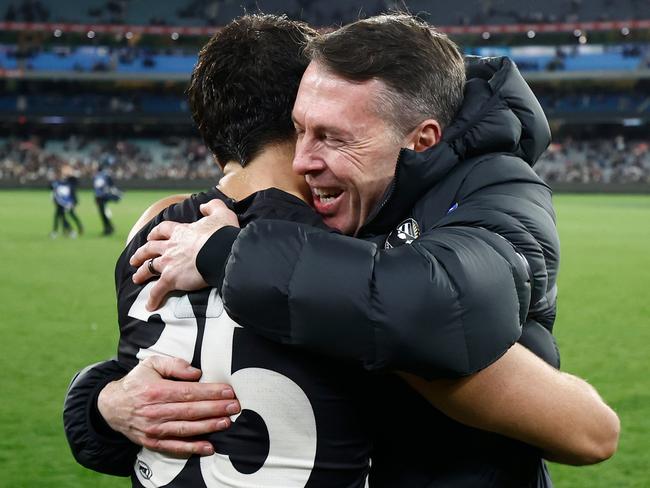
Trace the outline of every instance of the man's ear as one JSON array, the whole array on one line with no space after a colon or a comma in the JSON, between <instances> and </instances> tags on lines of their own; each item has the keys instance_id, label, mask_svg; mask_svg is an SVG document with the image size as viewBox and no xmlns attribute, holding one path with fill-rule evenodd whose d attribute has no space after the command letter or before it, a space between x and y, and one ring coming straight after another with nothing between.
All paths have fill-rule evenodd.
<instances>
[{"instance_id":1,"label":"man's ear","mask_svg":"<svg viewBox=\"0 0 650 488\"><path fill-rule=\"evenodd\" d=\"M439 123L433 119L427 119L422 122L407 136L406 147L417 152L422 152L437 144L440 140L442 136L442 129Z\"/></svg>"}]
</instances>

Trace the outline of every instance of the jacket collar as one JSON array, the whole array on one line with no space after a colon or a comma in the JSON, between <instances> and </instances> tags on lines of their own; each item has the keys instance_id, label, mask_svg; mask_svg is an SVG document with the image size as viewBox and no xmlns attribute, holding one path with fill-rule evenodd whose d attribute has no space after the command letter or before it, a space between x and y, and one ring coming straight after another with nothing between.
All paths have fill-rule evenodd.
<instances>
[{"instance_id":1,"label":"jacket collar","mask_svg":"<svg viewBox=\"0 0 650 488\"><path fill-rule=\"evenodd\" d=\"M484 58L469 56L465 58L467 78L463 103L452 123L445 130L440 142L426 151L418 153L407 149L400 151L394 179L377 207L361 230L360 235L377 234L395 226L425 193L441 180L462 160L491 153L509 153L522 159L533 166L550 142L550 131L547 120L539 103L513 62L508 57Z\"/></svg>"}]
</instances>

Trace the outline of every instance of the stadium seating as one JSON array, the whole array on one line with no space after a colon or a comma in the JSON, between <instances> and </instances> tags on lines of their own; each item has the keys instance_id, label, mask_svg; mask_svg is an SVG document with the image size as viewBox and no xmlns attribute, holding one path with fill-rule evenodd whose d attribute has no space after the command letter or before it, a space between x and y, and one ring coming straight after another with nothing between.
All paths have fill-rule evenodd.
<instances>
[{"instance_id":1,"label":"stadium seating","mask_svg":"<svg viewBox=\"0 0 650 488\"><path fill-rule=\"evenodd\" d=\"M34 137L24 141L16 138L0 139L0 179L22 179L29 182L42 179L53 169L63 164L70 164L75 167L80 177L91 177L99 163L108 159L114 160L114 173L118 179L184 179L193 176L217 181L220 171L205 147L195 138L168 138L164 139L138 138L106 139L72 136L66 139L41 139ZM553 143L536 164L535 170L549 183L650 183L650 144L642 140L627 140L622 136L610 138L578 140L565 138Z\"/></svg>"},{"instance_id":2,"label":"stadium seating","mask_svg":"<svg viewBox=\"0 0 650 488\"><path fill-rule=\"evenodd\" d=\"M217 180L221 173L215 162L202 143L196 138L168 138L164 139L126 138L119 139L89 138L77 134L64 139L42 139L36 136L26 139L9 138L5 139L0 138L0 179L20 181L24 183L46 179L53 170L64 164L71 165L81 178L91 178L100 163L107 161L114 161L113 170L115 177L120 180L139 179L143 180L158 179L182 179L193 178Z\"/></svg>"},{"instance_id":3,"label":"stadium seating","mask_svg":"<svg viewBox=\"0 0 650 488\"><path fill-rule=\"evenodd\" d=\"M86 46L78 47L52 46L36 52L25 53L19 62L16 58L17 46L0 45L0 66L9 69L15 69L23 63L25 68L31 71L114 71L120 73L177 73L189 75L196 61L196 50L185 54L180 48L170 53L168 49L120 48L113 48L105 46ZM615 44L614 45L564 46L488 47L467 47L464 53L486 56L504 55L512 57L523 72L530 71L560 70L568 72L575 71L631 71L648 68L647 63L650 58L650 45L646 44L635 45L635 49L631 54L627 45Z\"/></svg>"},{"instance_id":4,"label":"stadium seating","mask_svg":"<svg viewBox=\"0 0 650 488\"><path fill-rule=\"evenodd\" d=\"M200 174L212 179L220 174L204 146L195 138L186 138L193 126L184 89L195 62L202 37L172 41L167 30L164 37L85 36L87 27L82 27L78 37L46 35L48 40L37 44L24 42L11 32L1 38L0 51L0 120L3 130L0 140L0 180L41 181L55 166L72 162L83 175L89 176L101 159L110 156L116 158L115 173L122 178L180 178ZM605 35L596 43L579 43L570 30L569 38L535 39L507 46L508 38L482 41L479 34L464 49L466 54L512 57L532 85L559 138L535 168L551 183L618 182L650 182L649 148L639 135L644 123L650 123L650 44L643 35L627 42L619 32L613 32L607 45ZM396 2L377 0L317 2L313 0L170 0L153 4L148 0L72 0L65 2L48 2L37 0L0 0L0 19L7 21L64 22L103 24L190 26L219 26L244 13L258 11L284 13L315 25L332 26L386 10ZM527 23L534 31L536 23L650 19L650 0L567 0L456 0L453 9L431 0L408 0L399 3L433 23L441 26ZM566 124L608 125L601 140L592 135L579 142L565 137L565 131L555 129ZM132 134L136 125L145 127L147 136L103 138L99 134ZM619 139L611 137L612 129L637 126L638 131ZM623 80L618 83L597 82L602 75ZM61 140L62 135L73 133L81 127L80 134ZM588 82L572 84L566 81L577 77ZM23 123L30 131L20 129Z\"/></svg>"},{"instance_id":5,"label":"stadium seating","mask_svg":"<svg viewBox=\"0 0 650 488\"><path fill-rule=\"evenodd\" d=\"M260 0L250 1L220 0L168 0L156 3L153 10L149 0L131 0L127 2L112 2L105 0L72 0L64 2L49 2L17 0L0 0L0 14L7 20L45 21L89 23L123 23L136 25L161 24L182 26L189 25L221 25L246 12L262 11L272 13L287 13L317 25L330 25L354 20L360 15L374 15L394 6L406 6L411 12L424 14L430 22L439 25L497 24L630 19L650 19L650 2L627 0L582 1L548 0L541 2L534 0L455 0L453 8L430 0L407 0L401 1L363 0L352 3L345 0L330 0L324 6L312 0Z\"/></svg>"}]
</instances>

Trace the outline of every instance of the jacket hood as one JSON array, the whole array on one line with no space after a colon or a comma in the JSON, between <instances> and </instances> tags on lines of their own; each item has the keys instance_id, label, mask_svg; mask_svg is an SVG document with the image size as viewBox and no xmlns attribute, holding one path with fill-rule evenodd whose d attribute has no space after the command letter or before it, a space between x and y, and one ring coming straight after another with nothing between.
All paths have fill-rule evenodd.
<instances>
[{"instance_id":1,"label":"jacket hood","mask_svg":"<svg viewBox=\"0 0 650 488\"><path fill-rule=\"evenodd\" d=\"M396 224L424 193L430 189L461 161L474 157L494 153L509 153L522 159L532 166L549 145L551 136L547 119L537 99L512 60L506 57L483 58L472 56L466 56L467 79L462 105L451 124L444 131L440 142L424 152L417 152L406 149L401 150L393 182L382 201L363 229L363 234L379 232Z\"/></svg>"}]
</instances>

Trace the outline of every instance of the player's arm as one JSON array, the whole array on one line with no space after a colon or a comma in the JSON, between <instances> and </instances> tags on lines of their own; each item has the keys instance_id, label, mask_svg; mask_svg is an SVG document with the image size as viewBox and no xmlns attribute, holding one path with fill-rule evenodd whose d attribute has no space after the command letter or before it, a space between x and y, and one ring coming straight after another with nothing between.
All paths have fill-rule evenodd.
<instances>
[{"instance_id":1,"label":"player's arm","mask_svg":"<svg viewBox=\"0 0 650 488\"><path fill-rule=\"evenodd\" d=\"M140 230L152 219L165 209L171 205L182 201L186 199L191 195L187 194L176 194L164 198L156 202L146 209L137 221L136 221L128 235L126 242L128 244L139 230Z\"/></svg>"},{"instance_id":2,"label":"player's arm","mask_svg":"<svg viewBox=\"0 0 650 488\"><path fill-rule=\"evenodd\" d=\"M615 412L604 403L594 388L581 379L554 369L522 346L515 344L504 356L487 368L469 377L457 380L443 380L427 381L409 374L400 373L402 377L431 403L447 415L464 424L514 438L542 449L545 457L552 461L568 464L581 465L598 463L611 457L616 452L620 428L619 420Z\"/></svg>"},{"instance_id":3,"label":"player's arm","mask_svg":"<svg viewBox=\"0 0 650 488\"><path fill-rule=\"evenodd\" d=\"M64 428L69 445L76 460L86 468L111 475L126 476L131 474L135 458L142 446L174 455L211 455L214 451L209 442L196 437L228 428L230 423L228 406L237 403L230 385L211 383L197 383L202 373L179 358L153 356L146 359L130 371L115 360L106 361L89 366L76 375L69 387L64 403Z\"/></svg>"}]
</instances>

